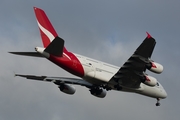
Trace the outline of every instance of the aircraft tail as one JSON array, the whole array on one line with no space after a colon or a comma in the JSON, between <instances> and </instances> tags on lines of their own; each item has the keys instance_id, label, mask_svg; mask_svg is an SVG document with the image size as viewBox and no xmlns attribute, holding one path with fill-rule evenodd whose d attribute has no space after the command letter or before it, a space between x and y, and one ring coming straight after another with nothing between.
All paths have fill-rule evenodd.
<instances>
[{"instance_id":1,"label":"aircraft tail","mask_svg":"<svg viewBox=\"0 0 180 120\"><path fill-rule=\"evenodd\" d=\"M46 14L42 9L35 7L34 6L34 11L36 16L37 22L40 32L43 44L45 48L55 39L55 37L59 36L58 35L53 27L51 23L46 15Z\"/></svg>"},{"instance_id":2,"label":"aircraft tail","mask_svg":"<svg viewBox=\"0 0 180 120\"><path fill-rule=\"evenodd\" d=\"M40 32L40 33L44 47L46 48L45 51L51 54L58 56L62 56L63 52L67 52L66 48L64 46L64 40L62 38L58 37L58 35L55 30L51 23L46 14L42 9L35 7L34 8L34 9L38 25Z\"/></svg>"},{"instance_id":3,"label":"aircraft tail","mask_svg":"<svg viewBox=\"0 0 180 120\"><path fill-rule=\"evenodd\" d=\"M41 53L44 51L47 53L48 53L55 56L62 57L63 55L63 51L66 55L68 52L64 46L64 40L62 38L58 37L58 35L53 27L46 14L42 9L35 7L34 6L34 10L36 17L37 21L40 32L40 33L44 47L42 52L42 49L41 48L39 52L40 53L34 52L8 52L10 53L18 55L32 56L35 57L45 57L41 54L38 54ZM39 50L39 49L36 49L36 51Z\"/></svg>"}]
</instances>

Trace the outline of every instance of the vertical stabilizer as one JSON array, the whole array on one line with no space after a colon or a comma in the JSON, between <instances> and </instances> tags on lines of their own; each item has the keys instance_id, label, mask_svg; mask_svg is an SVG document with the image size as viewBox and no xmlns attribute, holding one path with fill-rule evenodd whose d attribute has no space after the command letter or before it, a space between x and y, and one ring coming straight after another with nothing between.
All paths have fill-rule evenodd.
<instances>
[{"instance_id":1,"label":"vertical stabilizer","mask_svg":"<svg viewBox=\"0 0 180 120\"><path fill-rule=\"evenodd\" d=\"M34 9L37 21L41 36L43 44L45 48L55 39L55 37L59 36L58 35L52 25L44 11L42 9L35 7L34 8Z\"/></svg>"}]
</instances>

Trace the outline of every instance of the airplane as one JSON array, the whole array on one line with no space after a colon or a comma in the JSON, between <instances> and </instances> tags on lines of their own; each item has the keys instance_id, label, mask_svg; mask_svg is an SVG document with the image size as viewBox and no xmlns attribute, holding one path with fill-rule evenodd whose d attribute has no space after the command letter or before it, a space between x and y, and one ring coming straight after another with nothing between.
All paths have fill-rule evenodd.
<instances>
[{"instance_id":1,"label":"airplane","mask_svg":"<svg viewBox=\"0 0 180 120\"><path fill-rule=\"evenodd\" d=\"M156 43L155 39L147 32L147 36L144 40L129 59L120 67L116 66L84 56L68 51L64 45L64 40L60 37L59 37L49 19L44 11L40 8L34 7L34 10L37 22L44 47L35 47L35 52L8 52L13 54L20 55L46 58L50 61L62 68L68 72L74 75L79 78L60 77L38 76L33 75L29 75L15 74L15 76L23 77L27 79L51 82L58 86L59 90L63 92L72 95L77 91L73 85L79 85L87 87L92 95L103 99L106 95L107 91L112 90L135 93L157 99L156 106L160 106L160 99L163 99L167 97L167 94L165 90L162 85L158 82L156 78L149 76L146 72L146 70L159 74L163 72L163 66L160 64L152 60L151 57L153 51Z\"/></svg>"}]
</instances>

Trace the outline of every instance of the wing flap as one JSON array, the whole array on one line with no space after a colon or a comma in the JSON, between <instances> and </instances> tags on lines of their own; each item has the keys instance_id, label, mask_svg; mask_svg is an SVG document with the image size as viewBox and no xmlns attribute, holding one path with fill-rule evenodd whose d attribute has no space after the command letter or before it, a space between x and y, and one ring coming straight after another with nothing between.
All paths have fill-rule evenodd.
<instances>
[{"instance_id":1,"label":"wing flap","mask_svg":"<svg viewBox=\"0 0 180 120\"><path fill-rule=\"evenodd\" d=\"M94 85L82 79L76 78L61 77L54 77L42 76L28 75L15 74L15 76L23 77L27 79L36 80L41 81L52 82L57 85L59 85L63 83L72 84L74 84L88 87L89 88L93 86Z\"/></svg>"}]
</instances>

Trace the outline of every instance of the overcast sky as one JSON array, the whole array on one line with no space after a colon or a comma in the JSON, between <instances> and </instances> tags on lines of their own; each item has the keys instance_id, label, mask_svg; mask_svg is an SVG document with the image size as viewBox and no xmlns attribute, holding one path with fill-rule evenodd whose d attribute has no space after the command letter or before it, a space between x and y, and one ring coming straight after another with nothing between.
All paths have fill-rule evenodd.
<instances>
[{"instance_id":1,"label":"overcast sky","mask_svg":"<svg viewBox=\"0 0 180 120\"><path fill-rule=\"evenodd\" d=\"M153 120L179 120L179 114L180 108L179 104L180 94L180 80L179 76L180 66L180 47L179 49L180 41L180 0L175 0L171 1L167 0L82 0L33 0L29 1L19 0L0 0L0 49L1 53L0 62L0 120L90 120L94 119L103 120L113 119L130 120ZM149 72L150 75L156 77L166 90L168 94L167 98L161 101L161 107L155 107L156 100L151 98L135 94L113 91L109 91L104 99L97 98L91 95L87 88L76 85L76 92L73 96L61 93L55 84L43 82L33 81L18 77L14 77L14 73L55 76L73 76L45 59L11 55L6 52L11 51L34 51L34 47L38 46L42 46L41 40L33 9L34 6L44 9L60 37L64 38L66 48L70 51L112 64L121 67L124 62L132 55L135 50L144 39L147 31L155 38L157 43L152 56L153 60L164 65L164 72L159 75Z\"/></svg>"}]
</instances>

